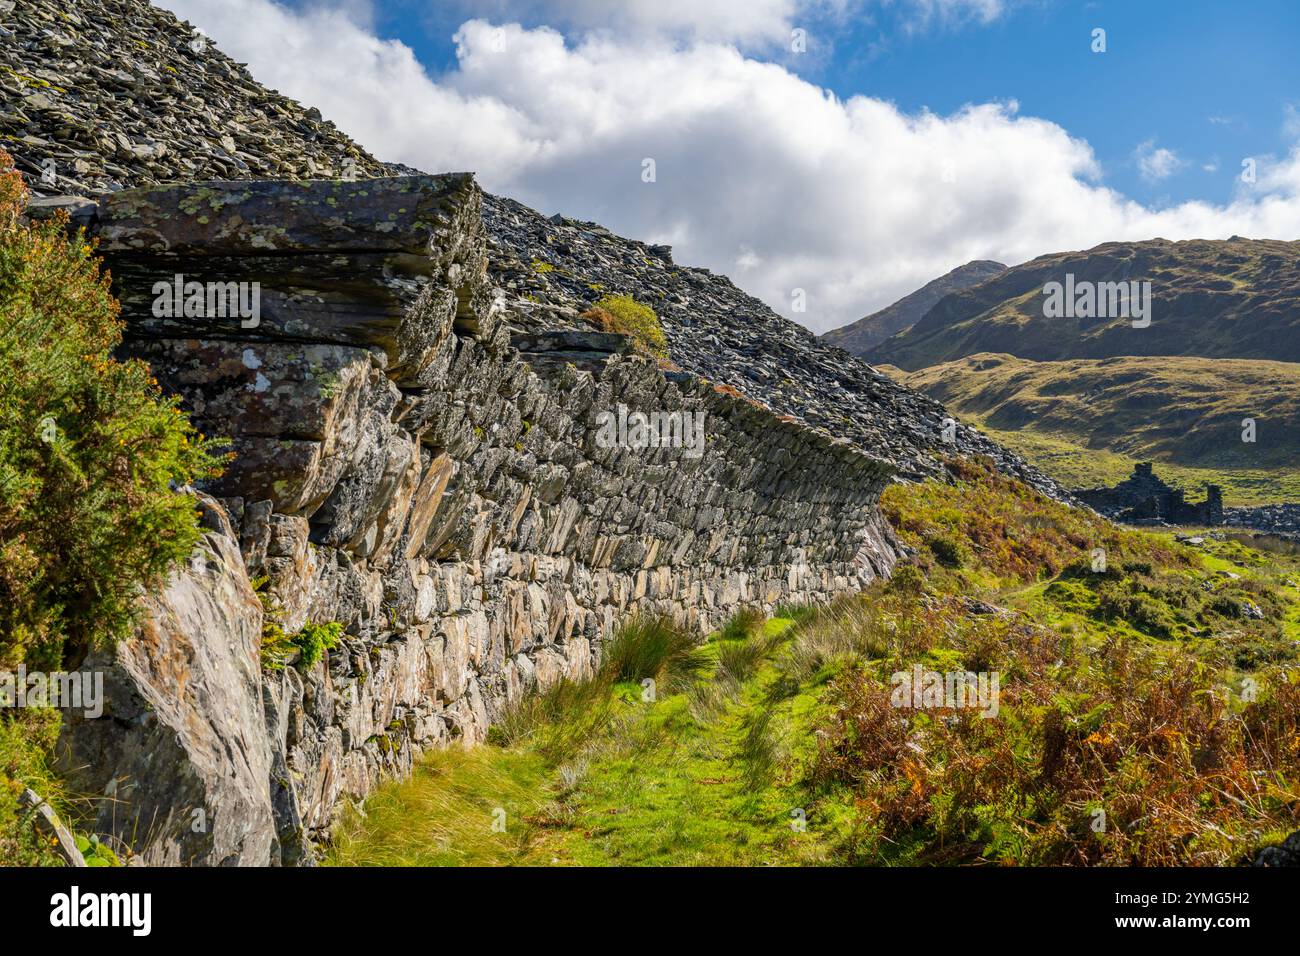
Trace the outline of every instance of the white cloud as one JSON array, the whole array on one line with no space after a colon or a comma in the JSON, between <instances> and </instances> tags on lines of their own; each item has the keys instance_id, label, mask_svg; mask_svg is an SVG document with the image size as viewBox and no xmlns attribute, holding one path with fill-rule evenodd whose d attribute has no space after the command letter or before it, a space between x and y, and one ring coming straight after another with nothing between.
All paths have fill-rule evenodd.
<instances>
[{"instance_id":1,"label":"white cloud","mask_svg":"<svg viewBox=\"0 0 1300 956\"><path fill-rule=\"evenodd\" d=\"M1300 111L1295 104L1289 103L1284 105L1283 114L1282 134L1284 138L1291 140L1300 140Z\"/></svg>"},{"instance_id":2,"label":"white cloud","mask_svg":"<svg viewBox=\"0 0 1300 956\"><path fill-rule=\"evenodd\" d=\"M772 44L789 44L794 27L808 28L854 17L868 17L880 9L896 11L907 29L921 29L936 23L948 25L968 22L989 23L1004 13L1010 0L491 0L450 0L453 9L461 10L467 19L474 17L500 22L538 22L567 31L596 32L625 37L668 36L695 40L725 42L756 48Z\"/></svg>"},{"instance_id":3,"label":"white cloud","mask_svg":"<svg viewBox=\"0 0 1300 956\"><path fill-rule=\"evenodd\" d=\"M597 221L624 235L673 244L676 261L728 273L744 288L789 316L791 289L807 289L808 312L794 317L820 332L881 307L961 263L980 257L1016 263L1040 254L1121 239L1250 236L1300 238L1300 147L1282 162L1260 161L1256 184L1238 183L1238 194L1225 205L1191 202L1154 211L1103 186L1092 148L1052 122L1020 115L1015 102L971 105L952 115L905 114L890 103L863 96L842 100L777 66L747 57L729 45L598 34L567 41L555 30L469 21L457 32L457 64L442 76L430 77L403 44L378 39L343 15L315 9L293 13L264 0L163 0L165 5L197 23L263 82L320 109L380 157L431 171L473 169L486 189L512 196L539 209ZM656 159L657 182L641 182L641 162Z\"/></svg>"},{"instance_id":4,"label":"white cloud","mask_svg":"<svg viewBox=\"0 0 1300 956\"><path fill-rule=\"evenodd\" d=\"M477 0L455 0L467 16L488 16L497 21L538 20L556 27L634 35L659 34L684 35L701 40L718 40L750 44L788 39L797 15L841 11L848 0L655 0L563 0L503 0L485 5Z\"/></svg>"},{"instance_id":5,"label":"white cloud","mask_svg":"<svg viewBox=\"0 0 1300 956\"><path fill-rule=\"evenodd\" d=\"M1139 145L1135 151L1135 155L1141 176L1152 183L1168 178L1186 164L1175 152L1166 148L1157 148L1152 140L1147 140Z\"/></svg>"}]
</instances>

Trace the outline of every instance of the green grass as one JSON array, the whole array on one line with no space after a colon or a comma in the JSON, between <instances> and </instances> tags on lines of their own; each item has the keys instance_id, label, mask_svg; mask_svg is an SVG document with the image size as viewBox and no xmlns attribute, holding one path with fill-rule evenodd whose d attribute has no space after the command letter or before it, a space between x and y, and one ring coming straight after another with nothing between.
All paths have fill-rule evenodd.
<instances>
[{"instance_id":1,"label":"green grass","mask_svg":"<svg viewBox=\"0 0 1300 956\"><path fill-rule=\"evenodd\" d=\"M19 810L18 799L24 789L30 788L54 807L61 817L67 819L68 802L61 783L50 768L49 756L57 738L60 719L58 712L48 708L6 710L0 716L0 866L38 865L51 866L61 865L61 860L48 840L40 837L32 825L30 812Z\"/></svg>"},{"instance_id":2,"label":"green grass","mask_svg":"<svg viewBox=\"0 0 1300 956\"><path fill-rule=\"evenodd\" d=\"M353 806L346 811L330 856L333 863L357 866L466 866L550 864L545 830L527 822L542 808L550 773L544 761L533 753L508 751L487 745L469 749L457 747L428 755L408 780L379 789L367 799L364 809Z\"/></svg>"},{"instance_id":3,"label":"green grass","mask_svg":"<svg viewBox=\"0 0 1300 956\"><path fill-rule=\"evenodd\" d=\"M632 621L614 640L605 665L587 681L564 683L515 704L482 747L430 754L407 781L382 786L341 825L327 861L334 864L645 865L1234 864L1300 825L1300 685L1292 676L1300 633L1300 557L1260 552L1227 537L1192 548L1168 535L1129 531L1054 503L975 464L952 462L953 483L894 487L885 495L884 511L917 558L893 579L827 607L782 609L791 616L765 620L746 610L691 650L666 622ZM890 675L918 664L937 670L997 671L1002 680L999 718L891 707ZM958 548L960 561L941 561L927 543L942 535ZM1113 827L1100 837L1087 826L1092 808L1105 807ZM1093 574L1086 560L1095 546L1106 547L1111 567ZM1247 599L1263 610L1263 619L1243 618L1231 609ZM505 811L505 830L491 828L495 808ZM972 599L1002 610L972 612ZM639 681L658 674L654 695Z\"/></svg>"},{"instance_id":4,"label":"green grass","mask_svg":"<svg viewBox=\"0 0 1300 956\"><path fill-rule=\"evenodd\" d=\"M779 768L786 760L809 756L814 721L823 711L815 693L798 693L770 703L772 685L781 677L770 661L795 624L787 618L760 622L753 636L725 640L718 635L700 648L694 661L699 677L680 691L646 701L640 684L588 681L600 697L583 694L587 716L599 712L600 733L577 734L581 743L558 752L537 742L551 737L537 732L528 743L504 748L494 744L435 753L422 760L410 780L380 788L360 812L348 813L327 859L334 865L433 865L477 863L535 865L749 865L828 861L831 848L828 831L796 831L792 811L803 809L806 794L795 782L783 781ZM731 692L702 710L695 693L727 682ZM736 667L735 649L748 645L765 652L761 660ZM490 824L495 806L507 810L506 832L493 832ZM565 708L550 711L553 722L572 723L574 712ZM411 822L437 819L433 830ZM761 731L754 732L754 714L761 714Z\"/></svg>"}]
</instances>

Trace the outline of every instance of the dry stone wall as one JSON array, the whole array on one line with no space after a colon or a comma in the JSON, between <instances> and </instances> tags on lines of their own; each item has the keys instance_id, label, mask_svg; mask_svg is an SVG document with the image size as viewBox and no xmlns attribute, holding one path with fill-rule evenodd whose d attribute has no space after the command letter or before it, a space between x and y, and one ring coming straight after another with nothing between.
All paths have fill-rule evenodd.
<instances>
[{"instance_id":1,"label":"dry stone wall","mask_svg":"<svg viewBox=\"0 0 1300 956\"><path fill-rule=\"evenodd\" d=\"M614 625L632 613L666 613L703 633L744 605L826 601L890 570L897 547L875 504L894 469L850 444L784 419L729 390L637 355L622 336L573 329L514 337L510 306L488 283L480 192L467 174L363 181L233 182L118 191L80 213L98 236L129 326L127 351L148 360L166 390L177 392L205 433L231 437L235 456L226 475L202 490L212 526L195 566L180 571L138 635L106 662L123 691L111 698L108 720L73 722L65 733L68 770L105 798L98 826L133 843L150 862L310 863L313 839L327 832L344 798L364 796L378 779L406 772L421 749L480 738L507 703L534 686L591 672ZM255 640L263 619L252 584L264 578L287 631L336 620L345 626L344 642L313 667L261 672ZM601 440L605 412L626 419L638 413L703 416L703 441L680 448ZM258 309L218 316L206 297L209 282ZM241 773L213 773L214 741L237 740ZM175 681L187 708L163 708L162 674ZM186 315L187 282L204 293ZM193 830L194 810L201 810L207 829Z\"/></svg>"}]
</instances>

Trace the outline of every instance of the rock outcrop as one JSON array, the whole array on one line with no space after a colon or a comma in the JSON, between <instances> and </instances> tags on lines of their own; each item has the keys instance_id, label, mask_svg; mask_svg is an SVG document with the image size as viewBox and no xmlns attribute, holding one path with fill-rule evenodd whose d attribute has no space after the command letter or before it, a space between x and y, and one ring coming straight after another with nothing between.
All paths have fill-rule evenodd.
<instances>
[{"instance_id":1,"label":"rock outcrop","mask_svg":"<svg viewBox=\"0 0 1300 956\"><path fill-rule=\"evenodd\" d=\"M261 606L249 582L236 537L222 506L204 495L199 500L207 530L188 565L178 569L163 593L145 598L143 621L135 637L109 652L96 652L82 665L83 671L103 673L103 714L91 720L74 710L66 711L59 754L62 770L77 793L95 798L95 819L86 829L114 836L152 865L269 863L276 845L268 783L272 768L272 747L263 716L259 649L263 622Z\"/></svg>"}]
</instances>

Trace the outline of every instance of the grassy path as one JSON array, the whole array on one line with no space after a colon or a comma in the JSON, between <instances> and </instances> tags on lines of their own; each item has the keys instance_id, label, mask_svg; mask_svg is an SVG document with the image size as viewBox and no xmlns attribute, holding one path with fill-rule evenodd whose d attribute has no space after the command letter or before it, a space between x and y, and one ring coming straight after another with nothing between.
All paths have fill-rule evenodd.
<instances>
[{"instance_id":1,"label":"grassy path","mask_svg":"<svg viewBox=\"0 0 1300 956\"><path fill-rule=\"evenodd\" d=\"M348 814L327 861L335 865L784 865L827 860L826 829L799 826L816 812L801 787L782 778L781 767L806 755L795 751L812 746L811 724L823 709L810 689L784 696L773 692L781 677L773 662L793 621L774 618L753 635L712 639L689 657L696 678L651 701L639 683L616 683L609 689L608 708L600 727L578 745L555 748L543 727L526 742L507 747L493 744L438 752L423 759L410 779L378 790L361 811Z\"/></svg>"}]
</instances>

